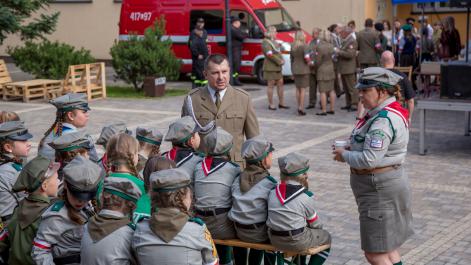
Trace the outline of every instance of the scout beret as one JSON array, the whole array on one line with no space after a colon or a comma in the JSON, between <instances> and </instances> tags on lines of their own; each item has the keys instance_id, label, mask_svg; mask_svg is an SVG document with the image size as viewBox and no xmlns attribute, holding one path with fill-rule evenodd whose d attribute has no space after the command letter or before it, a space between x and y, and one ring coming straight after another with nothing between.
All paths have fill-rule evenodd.
<instances>
[{"instance_id":1,"label":"scout beret","mask_svg":"<svg viewBox=\"0 0 471 265\"><path fill-rule=\"evenodd\" d=\"M138 141L145 142L155 145L161 145L162 139L163 139L163 135L160 131L155 128L149 128L137 127L136 130L136 138Z\"/></svg>"},{"instance_id":2,"label":"scout beret","mask_svg":"<svg viewBox=\"0 0 471 265\"><path fill-rule=\"evenodd\" d=\"M24 125L24 121L9 121L0 124L0 140L4 140L9 139L15 141L25 141L32 138L33 137L28 131Z\"/></svg>"},{"instance_id":3,"label":"scout beret","mask_svg":"<svg viewBox=\"0 0 471 265\"><path fill-rule=\"evenodd\" d=\"M88 150L91 149L90 142L90 140L81 132L76 131L78 132L75 132L64 134L55 139L50 143L48 144L55 150L63 152L75 150L75 149L84 148Z\"/></svg>"},{"instance_id":4,"label":"scout beret","mask_svg":"<svg viewBox=\"0 0 471 265\"><path fill-rule=\"evenodd\" d=\"M50 177L54 175L54 173L58 171L60 167L60 163L52 161L45 157L41 156L37 156L26 164L23 168L18 177L12 189L15 192L26 191L30 193L38 189L43 182Z\"/></svg>"},{"instance_id":5,"label":"scout beret","mask_svg":"<svg viewBox=\"0 0 471 265\"><path fill-rule=\"evenodd\" d=\"M126 125L123 123L117 123L115 124L111 124L103 127L99 137L96 141L96 144L101 145L106 147L107 144L110 138L116 134L123 133L131 134L131 131L127 130Z\"/></svg>"},{"instance_id":6,"label":"scout beret","mask_svg":"<svg viewBox=\"0 0 471 265\"><path fill-rule=\"evenodd\" d=\"M89 111L90 109L88 105L87 97L85 93L69 93L63 96L53 99L48 102L53 105L60 111L65 112L70 111L75 109L79 109Z\"/></svg>"},{"instance_id":7,"label":"scout beret","mask_svg":"<svg viewBox=\"0 0 471 265\"><path fill-rule=\"evenodd\" d=\"M241 150L241 154L242 158L246 160L250 164L256 163L264 159L269 153L274 151L273 144L264 137L260 135L247 140L243 144Z\"/></svg>"},{"instance_id":8,"label":"scout beret","mask_svg":"<svg viewBox=\"0 0 471 265\"><path fill-rule=\"evenodd\" d=\"M306 157L300 154L293 152L292 152L278 159L279 168L281 173L286 176L291 176L293 177L298 176L305 173L309 170L309 159Z\"/></svg>"},{"instance_id":9,"label":"scout beret","mask_svg":"<svg viewBox=\"0 0 471 265\"><path fill-rule=\"evenodd\" d=\"M132 181L126 178L116 177L106 177L104 183L104 192L106 192L117 196L121 198L135 203L139 200L142 195L142 193L138 186Z\"/></svg>"},{"instance_id":10,"label":"scout beret","mask_svg":"<svg viewBox=\"0 0 471 265\"><path fill-rule=\"evenodd\" d=\"M198 128L195 122L192 117L188 116L186 116L179 119L173 123L169 125L169 129L165 137L165 141L169 141L176 144L180 143L184 143L191 137L194 132L198 132Z\"/></svg>"},{"instance_id":11,"label":"scout beret","mask_svg":"<svg viewBox=\"0 0 471 265\"><path fill-rule=\"evenodd\" d=\"M222 128L218 126L204 137L203 140L204 144L207 148L208 154L211 155L222 155L228 153L231 149L233 145L233 136Z\"/></svg>"},{"instance_id":12,"label":"scout beret","mask_svg":"<svg viewBox=\"0 0 471 265\"><path fill-rule=\"evenodd\" d=\"M371 67L363 69L360 73L360 77L356 86L357 89L364 89L372 87L389 88L393 88L399 81L403 79L400 75L396 74L391 71L381 67Z\"/></svg>"},{"instance_id":13,"label":"scout beret","mask_svg":"<svg viewBox=\"0 0 471 265\"><path fill-rule=\"evenodd\" d=\"M184 170L176 168L172 168L174 169L169 169L155 172L151 174L150 179L151 187L154 192L170 192L184 188L189 186L191 182L190 176Z\"/></svg>"},{"instance_id":14,"label":"scout beret","mask_svg":"<svg viewBox=\"0 0 471 265\"><path fill-rule=\"evenodd\" d=\"M63 168L64 179L67 184L67 188L72 194L72 195L78 199L86 201L90 200L94 197L96 193L97 187L100 181L101 168L96 164L80 155L77 156L69 163Z\"/></svg>"}]
</instances>

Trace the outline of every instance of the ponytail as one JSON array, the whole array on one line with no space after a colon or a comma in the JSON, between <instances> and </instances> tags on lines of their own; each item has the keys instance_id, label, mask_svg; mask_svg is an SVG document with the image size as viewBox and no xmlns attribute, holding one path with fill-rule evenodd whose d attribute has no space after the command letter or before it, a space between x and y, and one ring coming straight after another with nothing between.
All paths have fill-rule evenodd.
<instances>
[{"instance_id":1,"label":"ponytail","mask_svg":"<svg viewBox=\"0 0 471 265\"><path fill-rule=\"evenodd\" d=\"M40 141L39 146L39 148L42 148L44 144L44 142L46 138L56 127L57 125L57 136L61 136L62 135L63 127L63 123L65 120L65 113L61 111L58 110L56 113L56 118L54 122L49 129L45 132L43 137Z\"/></svg>"}]
</instances>

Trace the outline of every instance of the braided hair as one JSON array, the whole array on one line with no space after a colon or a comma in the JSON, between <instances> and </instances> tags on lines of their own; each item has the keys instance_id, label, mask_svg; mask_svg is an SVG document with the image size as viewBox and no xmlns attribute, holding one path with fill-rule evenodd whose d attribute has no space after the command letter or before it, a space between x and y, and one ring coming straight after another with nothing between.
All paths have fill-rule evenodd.
<instances>
[{"instance_id":1,"label":"braided hair","mask_svg":"<svg viewBox=\"0 0 471 265\"><path fill-rule=\"evenodd\" d=\"M63 112L59 110L57 110L56 113L56 118L54 122L49 129L45 132L43 137L40 141L39 146L39 148L42 148L45 143L44 142L47 136L57 127L57 136L61 136L63 131L63 123L65 122L66 112Z\"/></svg>"},{"instance_id":2,"label":"braided hair","mask_svg":"<svg viewBox=\"0 0 471 265\"><path fill-rule=\"evenodd\" d=\"M137 166L134 162L134 156L138 154L139 145L138 141L133 137L125 133L122 133L112 136L107 145L106 152L108 160L108 165L111 171L115 171L117 167L125 165L131 172L134 176L140 178L138 173Z\"/></svg>"},{"instance_id":3,"label":"braided hair","mask_svg":"<svg viewBox=\"0 0 471 265\"><path fill-rule=\"evenodd\" d=\"M187 187L171 192L152 192L151 198L152 200L151 205L152 203L152 209L161 208L178 208L181 212L191 216L190 212L185 205L184 200L187 195L192 190L188 187Z\"/></svg>"}]
</instances>

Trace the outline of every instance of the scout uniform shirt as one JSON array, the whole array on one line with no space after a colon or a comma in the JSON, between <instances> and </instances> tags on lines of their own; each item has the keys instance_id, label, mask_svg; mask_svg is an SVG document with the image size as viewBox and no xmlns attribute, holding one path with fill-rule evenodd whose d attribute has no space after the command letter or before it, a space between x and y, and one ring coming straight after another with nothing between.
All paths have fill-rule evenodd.
<instances>
[{"instance_id":1,"label":"scout uniform shirt","mask_svg":"<svg viewBox=\"0 0 471 265\"><path fill-rule=\"evenodd\" d=\"M190 148L180 147L174 147L169 151L164 153L163 156L170 160L175 161L177 168L184 170L191 178L193 184L194 181L194 176L193 174L195 170L197 164L203 160L203 157Z\"/></svg>"},{"instance_id":2,"label":"scout uniform shirt","mask_svg":"<svg viewBox=\"0 0 471 265\"><path fill-rule=\"evenodd\" d=\"M57 263L61 263L61 258L65 259L69 259L73 262L67 262L67 264L80 264L80 255L81 241L83 233L83 226L74 222L69 218L67 208L64 201L60 200L47 209L43 215L35 238L33 242L32 254L31 255L36 265L49 265ZM80 214L84 220L88 220L89 217L84 210L80 210Z\"/></svg>"},{"instance_id":3,"label":"scout uniform shirt","mask_svg":"<svg viewBox=\"0 0 471 265\"><path fill-rule=\"evenodd\" d=\"M15 208L18 205L19 201L25 197L25 193L21 192L19 193L13 193L12 189L22 169L22 165L12 162L8 162L1 165L0 168L0 217L4 223L8 223L8 219L10 218Z\"/></svg>"},{"instance_id":4,"label":"scout uniform shirt","mask_svg":"<svg viewBox=\"0 0 471 265\"><path fill-rule=\"evenodd\" d=\"M358 50L359 48L358 60L359 64L370 65L378 65L377 55L376 57L377 51L380 47L379 34L375 29L371 28L366 28L357 34Z\"/></svg>"},{"instance_id":5,"label":"scout uniform shirt","mask_svg":"<svg viewBox=\"0 0 471 265\"><path fill-rule=\"evenodd\" d=\"M187 219L180 222L170 222L170 219L177 219L181 220L181 218L175 218L175 216L183 216L179 209L173 208L158 209L166 212L167 220L160 223L163 227L167 222L173 232L171 235L167 234L161 229L155 230L160 234L155 233L152 227L154 222L159 224L160 219L154 218L155 212L152 219L145 219L141 222L139 222L135 231L132 244L138 260L140 264L154 264L179 265L191 265L198 264L213 265L218 264L218 256L210 233L204 224L200 219L196 218L182 217Z\"/></svg>"},{"instance_id":6,"label":"scout uniform shirt","mask_svg":"<svg viewBox=\"0 0 471 265\"><path fill-rule=\"evenodd\" d=\"M390 97L373 110L370 110L364 118L358 122L352 133L350 141L352 153L348 151L343 153L343 158L352 168L359 169L367 169L403 164L407 151L407 147L409 139L408 128L408 114L407 110L403 109L394 97Z\"/></svg>"},{"instance_id":7,"label":"scout uniform shirt","mask_svg":"<svg viewBox=\"0 0 471 265\"><path fill-rule=\"evenodd\" d=\"M107 265L111 264L116 265L129 265L133 260L133 255L131 251L132 247L132 239L135 227L135 225L130 222L129 218L120 212L104 209L92 218L84 228L84 232L81 244L81 264L92 265Z\"/></svg>"}]
</instances>

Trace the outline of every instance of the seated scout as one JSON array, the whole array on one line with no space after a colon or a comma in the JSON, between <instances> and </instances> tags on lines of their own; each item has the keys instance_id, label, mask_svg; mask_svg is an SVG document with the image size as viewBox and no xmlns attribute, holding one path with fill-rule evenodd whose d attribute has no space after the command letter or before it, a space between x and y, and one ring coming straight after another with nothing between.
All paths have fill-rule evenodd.
<instances>
[{"instance_id":1,"label":"seated scout","mask_svg":"<svg viewBox=\"0 0 471 265\"><path fill-rule=\"evenodd\" d=\"M156 156L160 156L160 146L162 142L163 135L160 131L155 128L150 128L136 127L136 138L139 142L139 160L137 168L141 175L146 163L149 158Z\"/></svg>"},{"instance_id":2,"label":"seated scout","mask_svg":"<svg viewBox=\"0 0 471 265\"><path fill-rule=\"evenodd\" d=\"M81 264L88 265L129 264L134 264L135 262L131 244L135 226L131 221L132 217L132 213L136 206L138 200L142 194L138 186L129 179L117 177L105 178L103 196L103 207L98 214L91 218L85 227L83 237L81 243Z\"/></svg>"},{"instance_id":3,"label":"seated scout","mask_svg":"<svg viewBox=\"0 0 471 265\"><path fill-rule=\"evenodd\" d=\"M271 190L268 201L268 216L267 225L269 229L269 236L272 244L279 249L296 252L300 252L304 250L326 244L330 244L331 238L330 233L323 229L316 211L313 193L308 190L308 180L309 160L305 157L297 153L290 153L278 159L281 183L277 185L276 189ZM314 265L323 264L329 253L330 249L311 257L308 265Z\"/></svg>"},{"instance_id":4,"label":"seated scout","mask_svg":"<svg viewBox=\"0 0 471 265\"><path fill-rule=\"evenodd\" d=\"M59 183L57 171L61 165L41 156L38 156L25 165L13 187L14 192L26 191L29 195L19 203L8 225L0 234L0 256L9 251L9 259L7 264L18 265L33 265L34 263L31 257L32 242L35 236L41 219L41 215L50 205L51 201L50 197L56 197Z\"/></svg>"},{"instance_id":5,"label":"seated scout","mask_svg":"<svg viewBox=\"0 0 471 265\"><path fill-rule=\"evenodd\" d=\"M211 235L206 226L199 218L191 218L188 212L190 208L192 197L190 185L191 181L189 175L184 171L180 169L169 169L153 173L150 179L151 185L152 215L149 219L145 219L138 224L133 238L133 248L136 254L139 264L176 264L180 265L207 264L218 264L218 258ZM158 212L154 210L158 208Z\"/></svg>"},{"instance_id":6,"label":"seated scout","mask_svg":"<svg viewBox=\"0 0 471 265\"><path fill-rule=\"evenodd\" d=\"M108 142L112 136L113 136L120 133L125 133L130 135L132 132L127 129L125 124L123 123L114 123L116 124L111 124L103 127L99 137L96 141L95 144L102 146L102 147L105 151L103 155L97 163L101 166L104 171L105 172L109 172L108 163L107 158L106 149Z\"/></svg>"}]
</instances>

